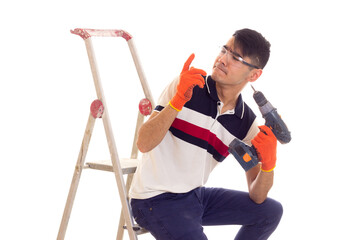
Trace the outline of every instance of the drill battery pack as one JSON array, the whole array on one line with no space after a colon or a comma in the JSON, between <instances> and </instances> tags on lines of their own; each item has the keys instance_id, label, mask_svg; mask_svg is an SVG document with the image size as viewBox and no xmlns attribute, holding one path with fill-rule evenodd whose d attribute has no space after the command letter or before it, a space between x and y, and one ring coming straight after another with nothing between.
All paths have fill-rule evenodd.
<instances>
[{"instance_id":1,"label":"drill battery pack","mask_svg":"<svg viewBox=\"0 0 360 240\"><path fill-rule=\"evenodd\" d=\"M246 172L247 171L254 167L258 164L258 160L255 148L248 145L243 142L237 138L235 138L230 144L228 150L240 164L243 168Z\"/></svg>"}]
</instances>

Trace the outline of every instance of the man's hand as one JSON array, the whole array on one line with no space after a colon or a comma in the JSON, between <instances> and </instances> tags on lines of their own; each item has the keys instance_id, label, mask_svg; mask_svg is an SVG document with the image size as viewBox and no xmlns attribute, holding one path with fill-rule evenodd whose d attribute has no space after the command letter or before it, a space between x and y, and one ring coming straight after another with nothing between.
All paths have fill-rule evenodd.
<instances>
[{"instance_id":1,"label":"man's hand","mask_svg":"<svg viewBox=\"0 0 360 240\"><path fill-rule=\"evenodd\" d=\"M276 154L277 140L271 129L264 125L263 126L259 126L260 131L257 135L251 142L254 146L258 154L260 162L262 163L261 168L261 170L266 172L270 172L275 168L276 164Z\"/></svg>"},{"instance_id":2,"label":"man's hand","mask_svg":"<svg viewBox=\"0 0 360 240\"><path fill-rule=\"evenodd\" d=\"M190 100L192 96L193 90L193 88L197 85L201 88L203 88L205 83L204 78L200 75L202 75L206 76L206 72L203 70L192 67L190 68L191 63L195 57L196 56L192 53L185 63L181 73L180 76L179 82L177 86L177 91L175 95L170 101L170 106L174 108L175 110L180 111L181 111L186 102Z\"/></svg>"}]
</instances>

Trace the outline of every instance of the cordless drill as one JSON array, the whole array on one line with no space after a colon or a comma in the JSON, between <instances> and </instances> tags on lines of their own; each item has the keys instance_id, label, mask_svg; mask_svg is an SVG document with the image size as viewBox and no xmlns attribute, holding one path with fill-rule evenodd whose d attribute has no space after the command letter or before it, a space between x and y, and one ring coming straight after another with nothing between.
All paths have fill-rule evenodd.
<instances>
[{"instance_id":1,"label":"cordless drill","mask_svg":"<svg viewBox=\"0 0 360 240\"><path fill-rule=\"evenodd\" d=\"M286 125L280 116L277 112L277 109L273 107L271 103L267 100L262 92L255 90L253 86L251 86L254 91L253 97L259 108L262 115L265 120L265 125L270 128L276 137L279 142L283 144L291 142L291 135ZM241 165L246 172L258 164L259 161L256 150L253 145L251 147L240 140L236 138L230 143L228 150L235 158Z\"/></svg>"}]
</instances>

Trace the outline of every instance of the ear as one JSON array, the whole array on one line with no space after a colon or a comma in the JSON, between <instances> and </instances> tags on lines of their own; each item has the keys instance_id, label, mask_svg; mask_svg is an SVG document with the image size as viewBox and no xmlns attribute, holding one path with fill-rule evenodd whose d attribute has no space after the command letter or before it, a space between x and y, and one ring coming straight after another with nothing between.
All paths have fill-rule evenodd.
<instances>
[{"instance_id":1,"label":"ear","mask_svg":"<svg viewBox=\"0 0 360 240\"><path fill-rule=\"evenodd\" d=\"M254 82L261 76L263 71L261 70L263 69L254 69L250 72L248 80L250 82Z\"/></svg>"}]
</instances>

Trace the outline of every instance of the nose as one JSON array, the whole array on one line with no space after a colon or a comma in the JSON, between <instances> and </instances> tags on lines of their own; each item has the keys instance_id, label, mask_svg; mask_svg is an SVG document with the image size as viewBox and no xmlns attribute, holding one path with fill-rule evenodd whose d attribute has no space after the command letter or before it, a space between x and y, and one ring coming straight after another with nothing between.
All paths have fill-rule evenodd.
<instances>
[{"instance_id":1,"label":"nose","mask_svg":"<svg viewBox=\"0 0 360 240\"><path fill-rule=\"evenodd\" d=\"M227 66L228 60L228 56L227 58L228 53L224 53L226 54L219 55L219 56L217 61L221 63L226 66Z\"/></svg>"}]
</instances>

